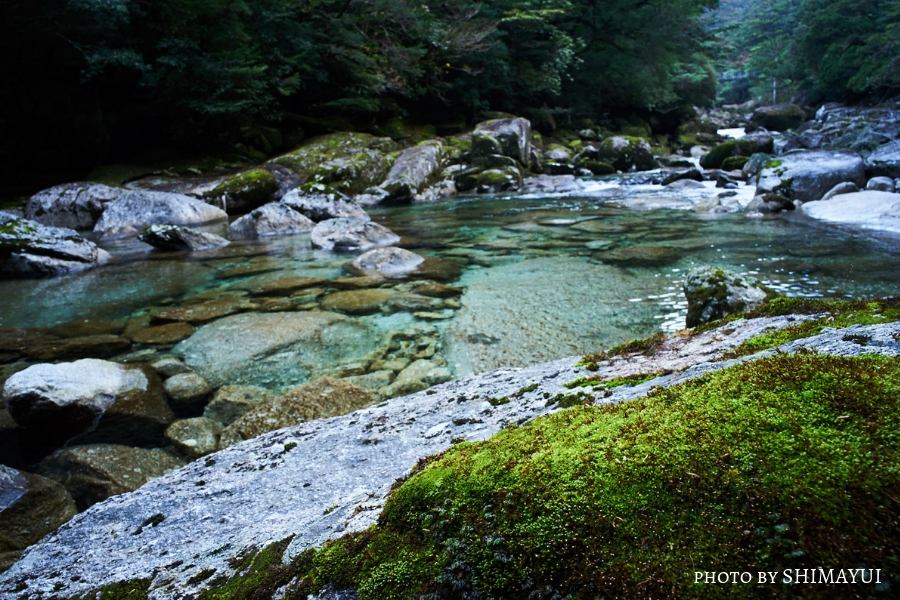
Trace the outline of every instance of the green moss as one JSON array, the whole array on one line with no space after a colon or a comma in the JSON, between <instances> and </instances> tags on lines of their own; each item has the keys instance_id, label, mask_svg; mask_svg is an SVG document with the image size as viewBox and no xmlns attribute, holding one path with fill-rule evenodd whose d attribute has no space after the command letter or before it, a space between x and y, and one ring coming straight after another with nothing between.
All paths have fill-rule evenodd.
<instances>
[{"instance_id":1,"label":"green moss","mask_svg":"<svg viewBox=\"0 0 900 600\"><path fill-rule=\"evenodd\" d=\"M897 536L900 505L900 361L886 357L777 356L738 366L619 405L575 407L498 434L485 442L458 444L398 488L387 503L377 529L334 543L317 554L304 580L313 590L330 583L338 589L357 588L361 600L415 598L575 598L840 598L847 586L723 586L694 584L693 571L768 571L821 566L876 567L891 575L900 569ZM880 597L875 587L854 586L852 594L863 599Z\"/></svg>"},{"instance_id":2,"label":"green moss","mask_svg":"<svg viewBox=\"0 0 900 600\"><path fill-rule=\"evenodd\" d=\"M765 167L771 169L775 169L779 167L783 164L782 160L773 159L766 162Z\"/></svg>"},{"instance_id":3,"label":"green moss","mask_svg":"<svg viewBox=\"0 0 900 600\"><path fill-rule=\"evenodd\" d=\"M570 390L577 387L598 387L607 389L625 386L635 386L668 374L672 371L660 371L650 373L634 374L608 380L603 380L596 376L583 377L563 385Z\"/></svg>"},{"instance_id":4,"label":"green moss","mask_svg":"<svg viewBox=\"0 0 900 600\"><path fill-rule=\"evenodd\" d=\"M146 600L148 597L148 592L152 579L137 579L126 582L119 582L108 585L99 590L71 598L71 600Z\"/></svg>"},{"instance_id":5,"label":"green moss","mask_svg":"<svg viewBox=\"0 0 900 600\"><path fill-rule=\"evenodd\" d=\"M724 160L722 164L722 169L728 171L741 170L748 161L750 160L749 157L743 156L733 156Z\"/></svg>"},{"instance_id":6,"label":"green moss","mask_svg":"<svg viewBox=\"0 0 900 600\"><path fill-rule=\"evenodd\" d=\"M264 169L255 169L234 175L224 180L212 190L205 194L206 198L216 199L225 198L228 203L234 203L243 208L255 208L267 202L278 189L278 184L273 174Z\"/></svg>"},{"instance_id":7,"label":"green moss","mask_svg":"<svg viewBox=\"0 0 900 600\"><path fill-rule=\"evenodd\" d=\"M509 397L502 397L498 398L490 398L487 400L490 405L495 406L500 406L505 405L510 403L511 401Z\"/></svg>"},{"instance_id":8,"label":"green moss","mask_svg":"<svg viewBox=\"0 0 900 600\"><path fill-rule=\"evenodd\" d=\"M604 162L586 159L581 159L576 165L577 168L587 169L596 176L601 176L615 174L617 170L611 165Z\"/></svg>"},{"instance_id":9,"label":"green moss","mask_svg":"<svg viewBox=\"0 0 900 600\"><path fill-rule=\"evenodd\" d=\"M517 398L521 398L524 394L532 392L539 388L539 384L535 383L529 385L522 388L513 394L513 397Z\"/></svg>"},{"instance_id":10,"label":"green moss","mask_svg":"<svg viewBox=\"0 0 900 600\"><path fill-rule=\"evenodd\" d=\"M715 147L709 153L702 157L700 163L703 168L708 169L717 169L722 167L724 161L730 157L738 156L749 157L756 153L771 153L773 149L772 143L762 144L754 141L742 140L731 140Z\"/></svg>"},{"instance_id":11,"label":"green moss","mask_svg":"<svg viewBox=\"0 0 900 600\"><path fill-rule=\"evenodd\" d=\"M825 314L821 318L805 322L780 330L759 335L745 342L732 351L723 356L727 359L750 355L797 340L818 335L828 328L840 329L858 325L873 325L900 321L900 296L876 301L832 302L821 300L787 299L778 299L744 315L748 317L761 316L777 316L789 314Z\"/></svg>"},{"instance_id":12,"label":"green moss","mask_svg":"<svg viewBox=\"0 0 900 600\"><path fill-rule=\"evenodd\" d=\"M663 332L658 332L646 338L633 340L616 346L608 350L585 355L577 366L581 366L591 370L596 370L598 363L613 357L639 353L648 356L653 356L656 352L669 337Z\"/></svg>"},{"instance_id":13,"label":"green moss","mask_svg":"<svg viewBox=\"0 0 900 600\"><path fill-rule=\"evenodd\" d=\"M232 560L231 567L236 571L231 577L212 580L207 588L198 596L198 600L247 600L259 598L271 598L276 590L289 582L297 570L302 561L283 564L282 558L291 539L288 538L259 550L251 550Z\"/></svg>"}]
</instances>

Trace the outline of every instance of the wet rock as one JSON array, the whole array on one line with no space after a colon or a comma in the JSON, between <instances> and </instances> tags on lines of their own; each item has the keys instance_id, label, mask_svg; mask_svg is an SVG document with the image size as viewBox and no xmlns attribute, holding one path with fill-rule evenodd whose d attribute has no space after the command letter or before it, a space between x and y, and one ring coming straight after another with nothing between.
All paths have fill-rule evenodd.
<instances>
[{"instance_id":1,"label":"wet rock","mask_svg":"<svg viewBox=\"0 0 900 600\"><path fill-rule=\"evenodd\" d=\"M151 367L155 369L160 376L164 378L170 377L176 375L190 372L190 368L177 358L171 357L166 357L151 364Z\"/></svg>"},{"instance_id":2,"label":"wet rock","mask_svg":"<svg viewBox=\"0 0 900 600\"><path fill-rule=\"evenodd\" d=\"M63 339L46 338L42 341L34 343L27 348L24 354L33 359L44 361L54 361L89 357L93 358L114 356L126 351L130 348L131 344L130 340L114 335L94 335L82 337Z\"/></svg>"},{"instance_id":3,"label":"wet rock","mask_svg":"<svg viewBox=\"0 0 900 600\"><path fill-rule=\"evenodd\" d=\"M206 380L194 373L185 373L174 375L165 380L162 387L169 398L177 403L191 404L201 400L212 392L212 388Z\"/></svg>"},{"instance_id":4,"label":"wet rock","mask_svg":"<svg viewBox=\"0 0 900 600\"><path fill-rule=\"evenodd\" d=\"M41 475L62 484L70 493L80 511L112 496L136 490L149 481L184 466L183 461L160 449L131 448L127 446L107 444L93 444L60 449L39 463L36 470Z\"/></svg>"},{"instance_id":5,"label":"wet rock","mask_svg":"<svg viewBox=\"0 0 900 600\"><path fill-rule=\"evenodd\" d=\"M387 279L379 276L364 276L362 277L340 277L328 282L328 286L341 290L348 290L369 289L379 287L387 283Z\"/></svg>"},{"instance_id":6,"label":"wet rock","mask_svg":"<svg viewBox=\"0 0 900 600\"><path fill-rule=\"evenodd\" d=\"M322 310L333 311L353 315L363 315L376 314L389 307L391 301L399 293L391 289L368 289L341 291L330 294L321 301Z\"/></svg>"},{"instance_id":7,"label":"wet rock","mask_svg":"<svg viewBox=\"0 0 900 600\"><path fill-rule=\"evenodd\" d=\"M176 251L202 251L227 246L231 242L217 235L193 230L184 226L172 225L149 225L143 229L139 235L139 239L143 242L160 249Z\"/></svg>"},{"instance_id":8,"label":"wet rock","mask_svg":"<svg viewBox=\"0 0 900 600\"><path fill-rule=\"evenodd\" d=\"M565 164L574 162L574 153L571 148L557 144L553 144L544 152L543 156L545 163L560 163Z\"/></svg>"},{"instance_id":9,"label":"wet rock","mask_svg":"<svg viewBox=\"0 0 900 600\"><path fill-rule=\"evenodd\" d=\"M126 321L122 319L112 319L91 318L87 319L79 319L58 324L51 327L49 331L53 335L65 338L71 338L84 337L98 335L120 335L124 330L126 325Z\"/></svg>"},{"instance_id":10,"label":"wet rock","mask_svg":"<svg viewBox=\"0 0 900 600\"><path fill-rule=\"evenodd\" d=\"M62 485L40 476L16 470L0 464L0 572L5 571L18 559L24 549L37 542L73 517L77 511L74 500Z\"/></svg>"},{"instance_id":11,"label":"wet rock","mask_svg":"<svg viewBox=\"0 0 900 600\"><path fill-rule=\"evenodd\" d=\"M766 193L768 194L759 195L753 198L746 208L747 212L757 212L765 214L774 213L778 213L784 211L791 211L796 208L793 202L789 199L777 193Z\"/></svg>"},{"instance_id":12,"label":"wet rock","mask_svg":"<svg viewBox=\"0 0 900 600\"><path fill-rule=\"evenodd\" d=\"M154 327L138 330L132 333L128 334L128 338L137 343L148 345L168 345L176 343L192 335L195 330L189 323L181 322L177 322Z\"/></svg>"},{"instance_id":13,"label":"wet rock","mask_svg":"<svg viewBox=\"0 0 900 600\"><path fill-rule=\"evenodd\" d=\"M629 171L633 169L637 171L651 170L657 167L649 142L641 138L616 136L607 139L599 143L598 150L598 159L611 165L621 171Z\"/></svg>"},{"instance_id":14,"label":"wet rock","mask_svg":"<svg viewBox=\"0 0 900 600\"><path fill-rule=\"evenodd\" d=\"M191 459L201 457L216 451L222 430L222 425L216 421L205 417L198 417L177 421L169 426L165 432L165 436L176 448L180 452Z\"/></svg>"},{"instance_id":15,"label":"wet rock","mask_svg":"<svg viewBox=\"0 0 900 600\"><path fill-rule=\"evenodd\" d=\"M575 166L576 170L576 175L583 176L600 176L611 175L616 173L615 167L606 162L587 159L582 159L577 162ZM583 172L587 170L587 174Z\"/></svg>"},{"instance_id":16,"label":"wet rock","mask_svg":"<svg viewBox=\"0 0 900 600\"><path fill-rule=\"evenodd\" d=\"M522 176L520 170L516 167L508 167L500 169L485 169L479 168L471 169L460 174L457 179L457 185L460 191L470 191L481 194L496 193L519 190L522 186Z\"/></svg>"},{"instance_id":17,"label":"wet rock","mask_svg":"<svg viewBox=\"0 0 900 600\"><path fill-rule=\"evenodd\" d=\"M400 248L390 247L369 250L344 266L345 270L360 276L379 276L390 278L403 277L414 273L425 260L422 256Z\"/></svg>"},{"instance_id":18,"label":"wet rock","mask_svg":"<svg viewBox=\"0 0 900 600\"><path fill-rule=\"evenodd\" d=\"M846 194L858 192L859 188L856 183L850 182L845 182L837 185L825 194L822 198L823 202L829 200L836 196Z\"/></svg>"},{"instance_id":19,"label":"wet rock","mask_svg":"<svg viewBox=\"0 0 900 600\"><path fill-rule=\"evenodd\" d=\"M326 250L341 251L363 251L377 247L390 246L399 242L401 238L385 227L370 221L362 221L355 219L340 218L323 221L316 225L311 234L311 240L314 247Z\"/></svg>"},{"instance_id":20,"label":"wet rock","mask_svg":"<svg viewBox=\"0 0 900 600\"><path fill-rule=\"evenodd\" d=\"M361 375L348 377L344 380L353 385L375 392L390 385L394 378L394 370L380 370Z\"/></svg>"},{"instance_id":21,"label":"wet rock","mask_svg":"<svg viewBox=\"0 0 900 600\"><path fill-rule=\"evenodd\" d=\"M222 210L186 195L162 192L139 190L124 194L110 204L94 228L94 232L100 240L109 240L137 236L142 229L149 225L169 225L198 226L227 220L227 214Z\"/></svg>"},{"instance_id":22,"label":"wet rock","mask_svg":"<svg viewBox=\"0 0 900 600\"><path fill-rule=\"evenodd\" d=\"M844 194L823 202L811 202L804 204L801 208L806 215L820 221L837 224L848 225L871 230L891 232L900 232L900 194L875 191L862 191L856 193Z\"/></svg>"},{"instance_id":23,"label":"wet rock","mask_svg":"<svg viewBox=\"0 0 900 600\"><path fill-rule=\"evenodd\" d=\"M202 327L191 337L177 345L172 351L215 387L227 384L261 384L270 389L287 387L294 382L301 383L335 366L359 360L376 348L378 334L372 326L331 312L313 311L309 312L250 313L225 317Z\"/></svg>"},{"instance_id":24,"label":"wet rock","mask_svg":"<svg viewBox=\"0 0 900 600\"><path fill-rule=\"evenodd\" d=\"M522 165L527 165L529 161L529 150L531 143L531 124L528 120L520 118L505 118L492 120L480 123L476 127L472 135L472 161L477 163L478 158L493 155L500 155L512 158Z\"/></svg>"},{"instance_id":25,"label":"wet rock","mask_svg":"<svg viewBox=\"0 0 900 600\"><path fill-rule=\"evenodd\" d=\"M386 179L379 187L387 192L387 201L410 201L430 183L436 179L442 167L442 142L433 140L424 142L403 151L391 169Z\"/></svg>"},{"instance_id":26,"label":"wet rock","mask_svg":"<svg viewBox=\"0 0 900 600\"><path fill-rule=\"evenodd\" d=\"M900 177L900 140L896 140L880 147L873 152L866 161L866 171L869 176L884 176L894 178Z\"/></svg>"},{"instance_id":27,"label":"wet rock","mask_svg":"<svg viewBox=\"0 0 900 600\"><path fill-rule=\"evenodd\" d=\"M174 308L159 312L153 316L153 321L171 321L191 323L203 323L246 310L251 310L257 307L252 302L242 298L224 297L219 299L209 301L194 305Z\"/></svg>"},{"instance_id":28,"label":"wet rock","mask_svg":"<svg viewBox=\"0 0 900 600\"><path fill-rule=\"evenodd\" d=\"M150 368L142 365L124 365L96 359L85 359L70 363L34 365L11 376L4 385L3 396L10 414L16 422L26 429L40 431L55 439L67 439L80 434L82 440L112 440L142 442L155 439L173 417L162 395L159 380Z\"/></svg>"},{"instance_id":29,"label":"wet rock","mask_svg":"<svg viewBox=\"0 0 900 600\"><path fill-rule=\"evenodd\" d=\"M230 234L235 237L248 239L278 235L288 235L309 232L316 225L313 221L284 203L269 203L252 211L234 222L229 227Z\"/></svg>"},{"instance_id":30,"label":"wet rock","mask_svg":"<svg viewBox=\"0 0 900 600\"><path fill-rule=\"evenodd\" d=\"M227 447L241 441L251 439L268 432L308 421L343 415L373 405L379 401L379 396L372 392L344 381L328 377L324 377L298 387L272 402L258 406L233 423L223 431L221 438L221 447Z\"/></svg>"},{"instance_id":31,"label":"wet rock","mask_svg":"<svg viewBox=\"0 0 900 600\"><path fill-rule=\"evenodd\" d=\"M681 179L664 186L670 189L702 189L706 187L700 182L690 179Z\"/></svg>"},{"instance_id":32,"label":"wet rock","mask_svg":"<svg viewBox=\"0 0 900 600\"><path fill-rule=\"evenodd\" d=\"M8 212L0 212L0 278L19 277L42 277L55 276L78 272L106 263L109 259L109 254L78 234L75 230L46 226L39 223L18 217Z\"/></svg>"},{"instance_id":33,"label":"wet rock","mask_svg":"<svg viewBox=\"0 0 900 600\"><path fill-rule=\"evenodd\" d=\"M225 385L217 390L211 402L205 407L203 416L225 425L229 425L260 404L274 400L275 396L264 388L253 386Z\"/></svg>"},{"instance_id":34,"label":"wet rock","mask_svg":"<svg viewBox=\"0 0 900 600\"><path fill-rule=\"evenodd\" d=\"M77 182L56 186L37 193L28 200L24 210L25 218L48 226L82 230L92 230L106 207L126 190L90 182Z\"/></svg>"},{"instance_id":35,"label":"wet rock","mask_svg":"<svg viewBox=\"0 0 900 600\"><path fill-rule=\"evenodd\" d=\"M369 216L366 211L345 195L323 184L307 184L291 191L282 198L281 203L300 213L316 223L332 219L344 218L349 219L369 220Z\"/></svg>"},{"instance_id":36,"label":"wet rock","mask_svg":"<svg viewBox=\"0 0 900 600\"><path fill-rule=\"evenodd\" d=\"M875 177L867 181L866 190L875 191L879 191L891 193L895 193L895 184L893 178L881 176L879 177Z\"/></svg>"},{"instance_id":37,"label":"wet rock","mask_svg":"<svg viewBox=\"0 0 900 600\"><path fill-rule=\"evenodd\" d=\"M755 154L771 154L774 149L774 139L768 134L752 134L741 139L728 141L717 146L701 158L700 164L705 169L717 169L722 168L725 161L733 157L750 157Z\"/></svg>"},{"instance_id":38,"label":"wet rock","mask_svg":"<svg viewBox=\"0 0 900 600\"><path fill-rule=\"evenodd\" d=\"M688 169L690 170L680 171L669 175L662 180L661 185L666 186L681 180L691 180L699 182L704 181L704 175L697 169Z\"/></svg>"},{"instance_id":39,"label":"wet rock","mask_svg":"<svg viewBox=\"0 0 900 600\"><path fill-rule=\"evenodd\" d=\"M297 291L320 286L328 281L322 278L306 277L287 277L265 283L251 289L252 295L263 296L272 295L276 296L283 295L287 295Z\"/></svg>"},{"instance_id":40,"label":"wet rock","mask_svg":"<svg viewBox=\"0 0 900 600\"><path fill-rule=\"evenodd\" d=\"M435 283L425 283L415 287L413 291L417 294L424 296L444 299L457 297L463 294L463 289L461 288Z\"/></svg>"},{"instance_id":41,"label":"wet rock","mask_svg":"<svg viewBox=\"0 0 900 600\"><path fill-rule=\"evenodd\" d=\"M855 154L830 151L810 151L785 155L768 163L760 173L757 189L758 194L773 192L778 193L793 200L810 201L818 200L839 183L852 182L861 188L865 183L865 167L861 158Z\"/></svg>"},{"instance_id":42,"label":"wet rock","mask_svg":"<svg viewBox=\"0 0 900 600\"><path fill-rule=\"evenodd\" d=\"M688 275L683 285L683 289L688 302L687 326L692 327L723 318L731 314L754 308L760 305L766 300L767 292L755 278L744 276L719 268L706 266L693 269Z\"/></svg>"},{"instance_id":43,"label":"wet rock","mask_svg":"<svg viewBox=\"0 0 900 600\"><path fill-rule=\"evenodd\" d=\"M420 359L413 362L399 373L393 383L382 391L386 397L395 397L420 391L452 379L451 373L441 361Z\"/></svg>"},{"instance_id":44,"label":"wet rock","mask_svg":"<svg viewBox=\"0 0 900 600\"><path fill-rule=\"evenodd\" d=\"M653 267L662 266L676 262L682 256L675 248L656 246L634 246L630 247L618 248L599 254L598 259L607 264L629 267Z\"/></svg>"},{"instance_id":45,"label":"wet rock","mask_svg":"<svg viewBox=\"0 0 900 600\"><path fill-rule=\"evenodd\" d=\"M742 171L743 167L750 161L750 157L742 156L732 156L725 159L722 163L721 168L726 171L732 172L733 171Z\"/></svg>"},{"instance_id":46,"label":"wet rock","mask_svg":"<svg viewBox=\"0 0 900 600\"><path fill-rule=\"evenodd\" d=\"M227 177L210 190L203 194L204 200L221 208L230 214L244 214L267 203L279 189L278 181L272 173L264 169L253 169Z\"/></svg>"},{"instance_id":47,"label":"wet rock","mask_svg":"<svg viewBox=\"0 0 900 600\"><path fill-rule=\"evenodd\" d=\"M751 118L752 122L768 130L783 132L792 129L798 129L806 120L802 109L798 106L791 104L783 104L779 105L760 107L755 110Z\"/></svg>"}]
</instances>

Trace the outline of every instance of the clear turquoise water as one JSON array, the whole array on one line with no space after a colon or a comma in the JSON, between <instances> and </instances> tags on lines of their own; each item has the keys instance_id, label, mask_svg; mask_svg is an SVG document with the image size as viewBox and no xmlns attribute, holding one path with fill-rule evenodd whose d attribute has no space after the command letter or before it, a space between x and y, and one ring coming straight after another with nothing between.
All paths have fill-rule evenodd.
<instances>
[{"instance_id":1,"label":"clear turquoise water","mask_svg":"<svg viewBox=\"0 0 900 600\"><path fill-rule=\"evenodd\" d=\"M420 253L455 260L464 267L458 284L466 288L461 308L452 319L435 322L444 334L446 356L457 376L503 366L519 366L602 348L660 330L671 332L683 328L686 311L680 280L694 265L713 264L753 274L770 286L790 296L873 298L900 293L900 240L814 224L797 214L765 219L748 218L744 213L712 215L674 209L642 210L624 206L664 205L722 191L708 190L681 194L646 186L604 191L591 197L496 197L462 198L406 207L372 209L372 217L405 237L400 245ZM116 259L109 266L73 276L47 280L0 281L0 327L39 327L88 317L125 318L155 306L177 305L238 293L247 279L221 279L222 271L243 264L272 268L259 281L288 276L336 277L342 274L341 265L352 257L311 250L307 235L231 245L226 249L190 255L153 252L135 240L110 247ZM603 249L654 248L670 257L662 263L626 265L605 261ZM406 327L415 320L409 315L365 317L385 329Z\"/></svg>"}]
</instances>

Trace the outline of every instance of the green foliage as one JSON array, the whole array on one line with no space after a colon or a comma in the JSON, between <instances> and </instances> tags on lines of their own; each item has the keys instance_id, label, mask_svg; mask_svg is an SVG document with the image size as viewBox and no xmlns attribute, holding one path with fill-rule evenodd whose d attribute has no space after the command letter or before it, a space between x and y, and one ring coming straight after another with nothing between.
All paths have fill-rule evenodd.
<instances>
[{"instance_id":1,"label":"green foliage","mask_svg":"<svg viewBox=\"0 0 900 600\"><path fill-rule=\"evenodd\" d=\"M834 586L737 588L693 584L693 570L778 570L826 565L878 565L891 574L900 567L895 540L900 509L895 492L900 484L900 363L890 357L779 356L738 366L619 405L575 407L498 434L485 442L457 444L395 490L375 530L341 539L316 555L305 581L317 588L332 582L339 589L356 588L363 600L418 597L567 598L578 599L639 597L724 598L745 592L755 598L838 598L843 592ZM854 590L864 598L888 597L873 587Z\"/></svg>"}]
</instances>

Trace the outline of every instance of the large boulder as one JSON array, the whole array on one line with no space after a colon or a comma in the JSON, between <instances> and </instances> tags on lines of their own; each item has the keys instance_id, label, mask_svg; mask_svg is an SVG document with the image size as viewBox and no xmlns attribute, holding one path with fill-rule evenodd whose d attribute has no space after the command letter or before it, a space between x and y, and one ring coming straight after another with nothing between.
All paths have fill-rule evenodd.
<instances>
[{"instance_id":1,"label":"large boulder","mask_svg":"<svg viewBox=\"0 0 900 600\"><path fill-rule=\"evenodd\" d=\"M900 194L877 191L863 191L836 196L827 201L811 202L803 205L802 210L805 214L814 219L825 222L844 225L850 225L866 229L900 233Z\"/></svg>"},{"instance_id":2,"label":"large boulder","mask_svg":"<svg viewBox=\"0 0 900 600\"><path fill-rule=\"evenodd\" d=\"M268 202L279 189L279 185L274 174L264 169L251 169L231 176L223 180L212 189L203 194L203 199L212 204L218 206L230 214L244 214Z\"/></svg>"},{"instance_id":3,"label":"large boulder","mask_svg":"<svg viewBox=\"0 0 900 600\"><path fill-rule=\"evenodd\" d=\"M315 183L301 186L290 191L282 198L281 202L317 223L325 220L341 218L352 218L362 220L369 220L369 216L366 211L344 194L326 185Z\"/></svg>"},{"instance_id":4,"label":"large boulder","mask_svg":"<svg viewBox=\"0 0 900 600\"><path fill-rule=\"evenodd\" d=\"M597 160L610 164L620 171L628 171L633 170L640 171L651 170L657 167L650 145L644 138L618 136L604 139L597 147Z\"/></svg>"},{"instance_id":5,"label":"large boulder","mask_svg":"<svg viewBox=\"0 0 900 600\"><path fill-rule=\"evenodd\" d=\"M286 203L277 202L267 204L252 211L248 214L233 222L229 227L231 235L238 238L253 238L280 235L286 235L309 232L316 225L313 221Z\"/></svg>"},{"instance_id":6,"label":"large boulder","mask_svg":"<svg viewBox=\"0 0 900 600\"><path fill-rule=\"evenodd\" d=\"M866 184L866 171L862 158L855 154L832 151L811 151L788 154L768 162L759 175L757 194L774 192L794 200L809 201L819 200L828 192L838 184L845 182L855 183L859 188Z\"/></svg>"},{"instance_id":7,"label":"large boulder","mask_svg":"<svg viewBox=\"0 0 900 600\"><path fill-rule=\"evenodd\" d=\"M885 176L893 178L900 178L900 140L896 140L877 149L871 154L866 162L866 168L867 172L870 177L881 176Z\"/></svg>"},{"instance_id":8,"label":"large boulder","mask_svg":"<svg viewBox=\"0 0 900 600\"><path fill-rule=\"evenodd\" d=\"M78 230L92 230L107 206L127 190L90 182L78 182L59 185L39 192L31 197L25 206L24 213L26 218L48 226L68 228Z\"/></svg>"},{"instance_id":9,"label":"large boulder","mask_svg":"<svg viewBox=\"0 0 900 600\"><path fill-rule=\"evenodd\" d=\"M741 275L716 267L705 266L696 268L690 271L683 284L683 289L688 302L687 327L693 327L722 318L734 313L754 308L762 304L767 296L767 292L754 278Z\"/></svg>"},{"instance_id":10,"label":"large boulder","mask_svg":"<svg viewBox=\"0 0 900 600\"><path fill-rule=\"evenodd\" d=\"M186 462L158 448L149 449L110 444L93 444L62 448L41 461L35 469L39 474L63 485L69 492L80 510L85 510L91 506L112 496L136 490L149 481L182 467Z\"/></svg>"},{"instance_id":11,"label":"large boulder","mask_svg":"<svg viewBox=\"0 0 900 600\"><path fill-rule=\"evenodd\" d=\"M377 247L390 246L399 242L401 238L385 227L374 222L348 218L338 218L319 222L312 231L311 236L312 245L317 248L336 251L363 251Z\"/></svg>"},{"instance_id":12,"label":"large boulder","mask_svg":"<svg viewBox=\"0 0 900 600\"><path fill-rule=\"evenodd\" d=\"M149 225L143 229L139 235L140 240L158 249L178 251L200 251L223 247L231 244L228 240L220 236L210 233L197 231L180 225Z\"/></svg>"},{"instance_id":13,"label":"large boulder","mask_svg":"<svg viewBox=\"0 0 900 600\"><path fill-rule=\"evenodd\" d=\"M389 138L380 138L368 134L340 132L314 138L305 142L295 150L270 160L267 164L267 169L278 166L286 168L291 172L303 183L314 181L327 184L346 194L357 194L384 181L394 161L399 146Z\"/></svg>"},{"instance_id":14,"label":"large boulder","mask_svg":"<svg viewBox=\"0 0 900 600\"><path fill-rule=\"evenodd\" d=\"M259 405L233 423L222 432L220 446L226 447L271 431L288 427L307 421L344 415L377 403L380 398L374 392L334 378L324 377L295 388L274 401Z\"/></svg>"},{"instance_id":15,"label":"large boulder","mask_svg":"<svg viewBox=\"0 0 900 600\"><path fill-rule=\"evenodd\" d=\"M159 378L150 367L138 365L125 365L97 359L84 359L69 363L33 365L11 376L3 387L3 399L12 418L24 428L41 432L48 437L66 439L80 434L82 440L101 441L120 441L124 443L141 443L154 440L174 418L163 396Z\"/></svg>"},{"instance_id":16,"label":"large boulder","mask_svg":"<svg viewBox=\"0 0 900 600\"><path fill-rule=\"evenodd\" d=\"M427 141L403 151L391 169L386 179L379 187L387 192L386 200L393 201L411 201L417 193L421 191L439 175L442 167L442 143L438 141Z\"/></svg>"},{"instance_id":17,"label":"large boulder","mask_svg":"<svg viewBox=\"0 0 900 600\"><path fill-rule=\"evenodd\" d=\"M74 516L77 511L75 503L66 489L58 483L40 476L16 470L0 464L0 572L5 571L18 559L24 549L38 541Z\"/></svg>"},{"instance_id":18,"label":"large boulder","mask_svg":"<svg viewBox=\"0 0 900 600\"><path fill-rule=\"evenodd\" d=\"M391 247L369 250L343 267L353 274L364 276L381 276L389 278L403 277L415 272L425 260L422 256L401 248Z\"/></svg>"},{"instance_id":19,"label":"large boulder","mask_svg":"<svg viewBox=\"0 0 900 600\"><path fill-rule=\"evenodd\" d=\"M760 107L755 110L751 118L752 122L769 130L783 132L792 129L798 129L805 121L805 116L802 109L798 106L791 104L773 105L772 106Z\"/></svg>"},{"instance_id":20,"label":"large boulder","mask_svg":"<svg viewBox=\"0 0 900 600\"><path fill-rule=\"evenodd\" d=\"M772 153L774 149L774 139L768 134L752 134L736 140L731 140L717 146L701 158L700 164L705 169L721 169L726 160L735 157L750 157L755 154L763 153L768 154Z\"/></svg>"},{"instance_id":21,"label":"large boulder","mask_svg":"<svg viewBox=\"0 0 900 600\"><path fill-rule=\"evenodd\" d=\"M123 195L111 203L95 226L94 231L100 240L107 240L137 236L144 227L157 224L168 225L198 226L227 220L227 214L222 210L186 195L164 192L138 190Z\"/></svg>"},{"instance_id":22,"label":"large boulder","mask_svg":"<svg viewBox=\"0 0 900 600\"><path fill-rule=\"evenodd\" d=\"M498 155L512 158L522 165L528 165L531 142L531 122L522 118L505 118L491 120L477 124L472 136L472 161L478 165L479 160Z\"/></svg>"},{"instance_id":23,"label":"large boulder","mask_svg":"<svg viewBox=\"0 0 900 600\"><path fill-rule=\"evenodd\" d=\"M0 212L0 277L42 277L62 275L89 269L109 261L109 254L81 236L75 230L42 225L7 212Z\"/></svg>"},{"instance_id":24,"label":"large boulder","mask_svg":"<svg viewBox=\"0 0 900 600\"><path fill-rule=\"evenodd\" d=\"M184 357L184 361L214 387L226 384L258 385L272 390L298 384L326 373L338 366L362 360L377 347L379 334L372 326L331 312L313 311L309 312L248 313L226 317L199 328L195 334L175 347L173 353Z\"/></svg>"}]
</instances>

